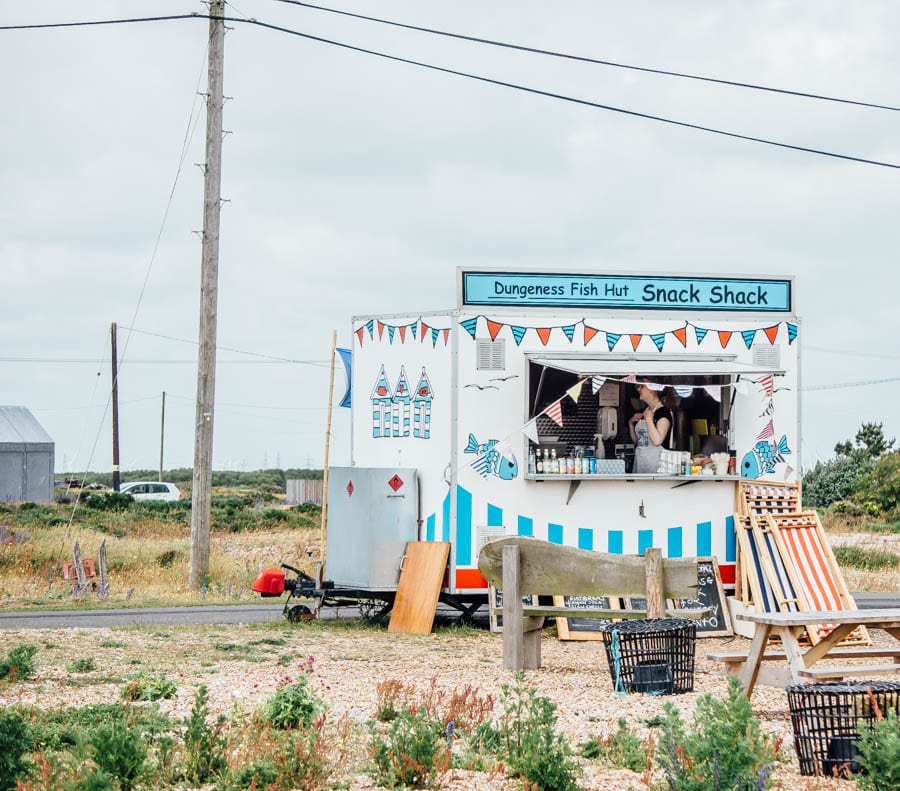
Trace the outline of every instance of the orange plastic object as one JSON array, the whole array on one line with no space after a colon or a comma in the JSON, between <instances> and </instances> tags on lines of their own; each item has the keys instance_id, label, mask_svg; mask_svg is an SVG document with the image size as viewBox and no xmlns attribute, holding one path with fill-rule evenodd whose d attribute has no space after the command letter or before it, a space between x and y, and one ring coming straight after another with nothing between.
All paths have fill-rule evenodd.
<instances>
[{"instance_id":1,"label":"orange plastic object","mask_svg":"<svg viewBox=\"0 0 900 791\"><path fill-rule=\"evenodd\" d=\"M282 594L285 589L285 575L284 570L268 568L262 570L252 585L252 590L264 596L277 596Z\"/></svg>"}]
</instances>

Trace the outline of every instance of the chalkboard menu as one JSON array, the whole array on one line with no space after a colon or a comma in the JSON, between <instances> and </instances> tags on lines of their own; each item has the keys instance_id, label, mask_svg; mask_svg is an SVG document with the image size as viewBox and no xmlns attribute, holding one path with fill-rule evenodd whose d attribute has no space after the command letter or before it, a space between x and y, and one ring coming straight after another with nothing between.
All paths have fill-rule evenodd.
<instances>
[{"instance_id":1,"label":"chalkboard menu","mask_svg":"<svg viewBox=\"0 0 900 791\"><path fill-rule=\"evenodd\" d=\"M558 636L560 640L602 640L601 628L613 622L613 619L593 618L576 618L560 617L556 619ZM614 597L563 596L554 596L554 606L563 606L574 609L621 609L621 600Z\"/></svg>"},{"instance_id":2,"label":"chalkboard menu","mask_svg":"<svg viewBox=\"0 0 900 791\"><path fill-rule=\"evenodd\" d=\"M674 600L675 609L688 609L711 608L709 614L696 619L698 636L731 636L733 631L716 558L698 558L698 593L696 598L683 598Z\"/></svg>"},{"instance_id":3,"label":"chalkboard menu","mask_svg":"<svg viewBox=\"0 0 900 791\"><path fill-rule=\"evenodd\" d=\"M503 591L489 584L489 596L488 600L489 608L489 623L491 632L501 632L503 625L503 614L497 610L502 610L503 604ZM534 604L536 597L529 595L522 597L522 603L526 606Z\"/></svg>"}]
</instances>

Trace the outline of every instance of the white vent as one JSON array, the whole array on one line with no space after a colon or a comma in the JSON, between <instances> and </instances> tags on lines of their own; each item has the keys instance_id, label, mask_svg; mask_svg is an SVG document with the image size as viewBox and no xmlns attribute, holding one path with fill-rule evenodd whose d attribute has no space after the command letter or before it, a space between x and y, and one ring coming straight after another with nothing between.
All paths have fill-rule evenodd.
<instances>
[{"instance_id":1,"label":"white vent","mask_svg":"<svg viewBox=\"0 0 900 791\"><path fill-rule=\"evenodd\" d=\"M476 549L475 556L477 557L483 547L488 543L494 540L504 538L506 534L505 527L501 526L488 526L476 525L475 536Z\"/></svg>"},{"instance_id":2,"label":"white vent","mask_svg":"<svg viewBox=\"0 0 900 791\"><path fill-rule=\"evenodd\" d=\"M480 339L476 341L476 353L477 357L476 366L476 370L483 370L500 371L505 370L505 339L494 340L486 339Z\"/></svg>"},{"instance_id":3,"label":"white vent","mask_svg":"<svg viewBox=\"0 0 900 791\"><path fill-rule=\"evenodd\" d=\"M781 369L780 360L780 345L767 343L763 344L754 343L752 346L753 365L763 369L775 371Z\"/></svg>"}]
</instances>

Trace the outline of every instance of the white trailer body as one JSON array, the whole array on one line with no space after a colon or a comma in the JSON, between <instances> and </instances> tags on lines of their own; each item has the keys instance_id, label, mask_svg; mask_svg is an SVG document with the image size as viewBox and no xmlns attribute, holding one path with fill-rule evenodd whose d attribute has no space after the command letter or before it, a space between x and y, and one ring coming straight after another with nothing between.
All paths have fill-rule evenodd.
<instances>
[{"instance_id":1,"label":"white trailer body","mask_svg":"<svg viewBox=\"0 0 900 791\"><path fill-rule=\"evenodd\" d=\"M353 317L351 466L417 469L419 494L418 539L452 542L446 593L474 593L487 587L477 568L478 551L485 541L500 535L526 535L570 546L616 553L640 554L650 546L661 547L665 556L715 556L726 584L734 582L735 548L734 517L736 481L741 477L782 482L796 480L800 466L799 347L792 278L629 275L583 272L557 273L485 268L458 271L458 308L439 313ZM639 476L624 468L629 442L621 442L635 376L675 388L686 403L702 390L718 402L720 445L731 450L737 466L733 473L686 475L681 467ZM566 427L573 431L578 420L581 432L601 434L596 449L607 458L565 472L529 470L529 449L552 445L564 452ZM594 427L584 427L591 408L598 414Z\"/></svg>"}]
</instances>

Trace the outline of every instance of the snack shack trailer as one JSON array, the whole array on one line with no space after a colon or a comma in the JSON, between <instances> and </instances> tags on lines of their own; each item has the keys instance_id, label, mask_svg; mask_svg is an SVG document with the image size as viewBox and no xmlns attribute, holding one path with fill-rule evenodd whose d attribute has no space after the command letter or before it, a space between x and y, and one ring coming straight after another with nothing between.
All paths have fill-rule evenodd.
<instances>
[{"instance_id":1,"label":"snack shack trailer","mask_svg":"<svg viewBox=\"0 0 900 791\"><path fill-rule=\"evenodd\" d=\"M715 556L725 585L734 583L736 545L734 527L736 482L740 477L783 482L797 479L799 464L799 348L793 277L544 272L520 269L480 268L457 270L457 309L425 314L358 316L352 318L351 466L330 470L327 575L339 587L395 589L406 540L450 542L450 559L442 593L451 597L486 594L486 583L477 570L478 552L485 542L500 536L521 535L586 549L633 555L658 546L666 557ZM635 473L629 420L642 407L636 386L642 382L657 393L672 415L672 431L654 472Z\"/></svg>"}]
</instances>

